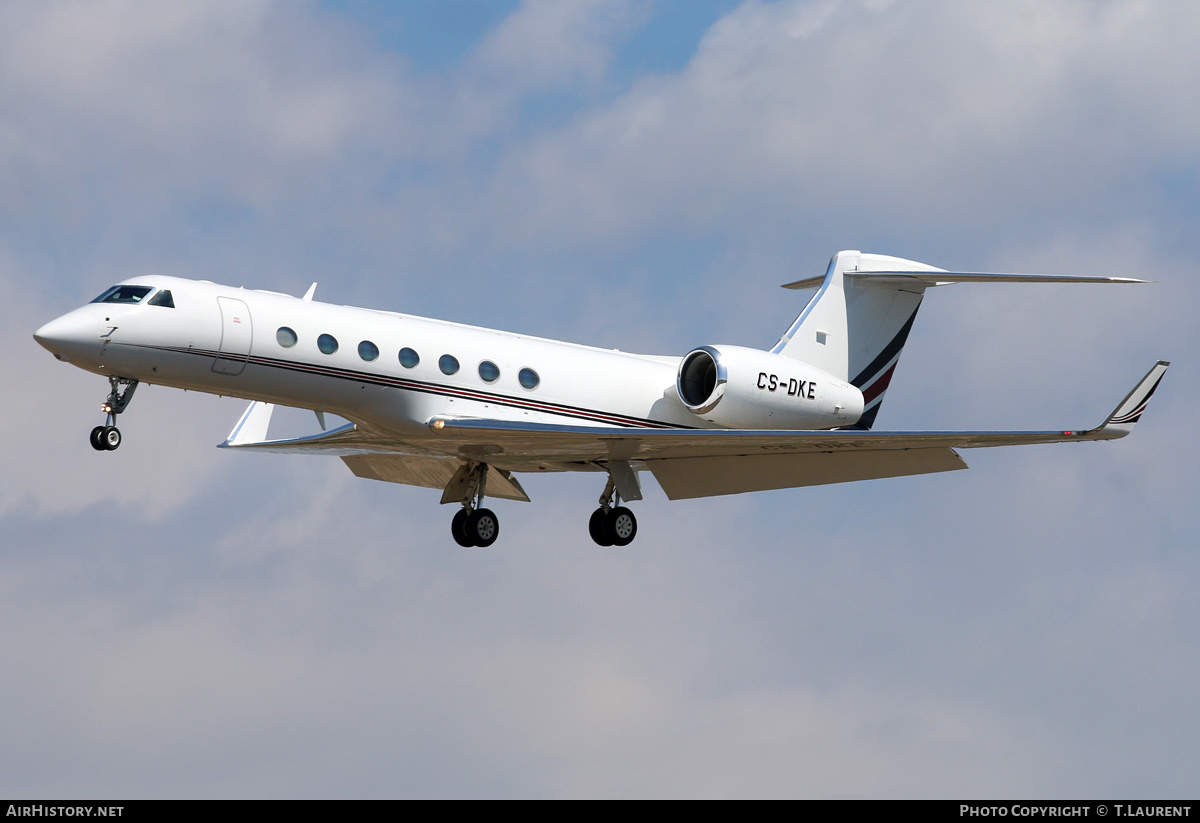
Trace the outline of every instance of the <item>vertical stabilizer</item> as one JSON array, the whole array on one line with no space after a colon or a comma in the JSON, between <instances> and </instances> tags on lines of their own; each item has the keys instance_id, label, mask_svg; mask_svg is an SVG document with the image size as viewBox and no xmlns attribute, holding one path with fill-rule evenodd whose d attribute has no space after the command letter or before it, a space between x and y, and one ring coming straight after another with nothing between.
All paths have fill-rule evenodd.
<instances>
[{"instance_id":1,"label":"vertical stabilizer","mask_svg":"<svg viewBox=\"0 0 1200 823\"><path fill-rule=\"evenodd\" d=\"M938 272L942 270L925 264L893 257L843 250L833 257L815 295L772 351L816 366L851 383L864 393L864 412L856 427L870 429L873 424L920 305L927 283L903 276L903 272ZM856 274L867 272L896 273L894 277L857 278ZM818 284L815 279L789 284L785 288L807 288Z\"/></svg>"}]
</instances>

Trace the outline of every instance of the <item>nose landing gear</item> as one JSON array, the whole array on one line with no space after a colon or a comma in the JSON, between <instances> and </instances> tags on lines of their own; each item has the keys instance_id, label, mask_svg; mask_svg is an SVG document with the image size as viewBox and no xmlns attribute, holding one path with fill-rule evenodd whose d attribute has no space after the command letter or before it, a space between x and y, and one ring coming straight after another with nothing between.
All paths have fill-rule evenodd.
<instances>
[{"instance_id":1,"label":"nose landing gear","mask_svg":"<svg viewBox=\"0 0 1200 823\"><path fill-rule=\"evenodd\" d=\"M90 435L90 443L94 449L101 451L117 449L121 443L121 434L115 424L117 415L123 412L130 402L138 384L137 380L109 376L111 391L101 408L106 414L106 425L94 427Z\"/></svg>"}]
</instances>

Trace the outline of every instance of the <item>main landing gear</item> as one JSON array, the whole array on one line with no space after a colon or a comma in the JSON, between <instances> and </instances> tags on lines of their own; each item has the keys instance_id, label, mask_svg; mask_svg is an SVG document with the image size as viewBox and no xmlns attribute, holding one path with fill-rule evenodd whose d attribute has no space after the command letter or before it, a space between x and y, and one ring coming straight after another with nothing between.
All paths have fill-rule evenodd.
<instances>
[{"instance_id":1,"label":"main landing gear","mask_svg":"<svg viewBox=\"0 0 1200 823\"><path fill-rule=\"evenodd\" d=\"M600 507L594 511L589 520L589 533L595 543L602 546L626 546L635 539L637 531L637 521L632 511L619 505L621 499L614 480L611 476L599 501ZM618 505L614 506L614 500Z\"/></svg>"},{"instance_id":2,"label":"main landing gear","mask_svg":"<svg viewBox=\"0 0 1200 823\"><path fill-rule=\"evenodd\" d=\"M489 547L496 541L499 531L498 517L492 510L483 507L489 472L488 464L480 462L464 462L443 490L442 503L461 503L461 509L455 513L451 525L452 538L462 547ZM637 521L632 511L621 505L622 500L641 500L642 496L636 473L626 460L610 460L596 466L608 472L609 477L596 509L589 520L589 532L593 540L601 546L625 546L632 543L637 533ZM499 469L500 479L515 483L506 472ZM517 485L520 499L528 499Z\"/></svg>"},{"instance_id":3,"label":"main landing gear","mask_svg":"<svg viewBox=\"0 0 1200 823\"><path fill-rule=\"evenodd\" d=\"M461 509L453 516L451 528L454 540L461 546L466 548L473 547L485 548L492 545L497 539L499 530L498 519L494 512L482 506L485 494L488 468L487 463L473 464L468 470L467 482L468 490L464 496Z\"/></svg>"},{"instance_id":4,"label":"main landing gear","mask_svg":"<svg viewBox=\"0 0 1200 823\"><path fill-rule=\"evenodd\" d=\"M90 436L90 441L93 448L99 451L116 450L121 445L121 433L115 424L117 415L123 412L131 400L138 383L137 380L109 376L111 391L101 408L106 414L106 424L93 429Z\"/></svg>"}]
</instances>

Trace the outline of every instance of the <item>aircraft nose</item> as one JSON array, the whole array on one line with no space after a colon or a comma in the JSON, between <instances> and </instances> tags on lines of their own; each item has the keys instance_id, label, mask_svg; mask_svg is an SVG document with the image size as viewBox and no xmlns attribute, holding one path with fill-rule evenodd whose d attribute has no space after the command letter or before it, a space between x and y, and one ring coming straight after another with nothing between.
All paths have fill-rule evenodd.
<instances>
[{"instance_id":1,"label":"aircraft nose","mask_svg":"<svg viewBox=\"0 0 1200 823\"><path fill-rule=\"evenodd\" d=\"M69 359L71 353L81 351L97 337L93 323L73 312L57 318L40 327L34 334L34 339L41 345L61 360Z\"/></svg>"}]
</instances>

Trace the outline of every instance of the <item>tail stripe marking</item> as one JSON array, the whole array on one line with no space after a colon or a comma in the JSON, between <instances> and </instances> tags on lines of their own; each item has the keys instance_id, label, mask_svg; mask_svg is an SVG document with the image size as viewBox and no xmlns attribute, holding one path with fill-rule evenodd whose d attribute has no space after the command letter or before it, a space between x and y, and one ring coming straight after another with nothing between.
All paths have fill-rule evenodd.
<instances>
[{"instance_id":1,"label":"tail stripe marking","mask_svg":"<svg viewBox=\"0 0 1200 823\"><path fill-rule=\"evenodd\" d=\"M877 379L868 387L862 391L864 401L864 405L869 405L882 395L887 390L897 365L894 361L891 366Z\"/></svg>"},{"instance_id":2,"label":"tail stripe marking","mask_svg":"<svg viewBox=\"0 0 1200 823\"><path fill-rule=\"evenodd\" d=\"M893 338L865 369L860 372L851 382L855 387L861 389L869 383L873 377L884 369L887 365L898 357L905 344L916 317L917 309L912 314Z\"/></svg>"}]
</instances>

